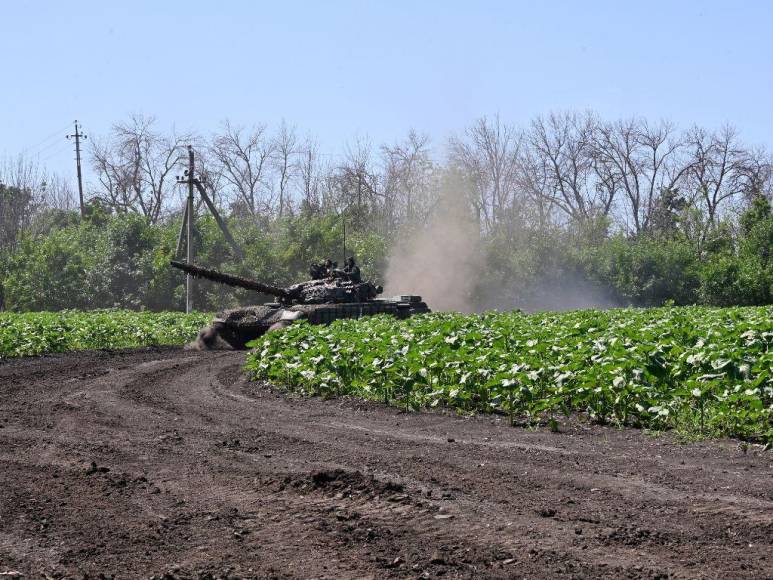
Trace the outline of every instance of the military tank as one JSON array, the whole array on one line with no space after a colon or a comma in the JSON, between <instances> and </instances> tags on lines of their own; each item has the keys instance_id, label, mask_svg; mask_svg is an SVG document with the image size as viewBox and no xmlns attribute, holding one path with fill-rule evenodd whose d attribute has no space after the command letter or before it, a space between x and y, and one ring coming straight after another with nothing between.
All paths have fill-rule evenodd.
<instances>
[{"instance_id":1,"label":"military tank","mask_svg":"<svg viewBox=\"0 0 773 580\"><path fill-rule=\"evenodd\" d=\"M244 350L246 344L268 332L282 329L299 320L306 320L312 324L327 324L339 319L356 318L378 314L388 314L401 319L407 318L415 314L431 312L429 308L419 295L400 295L389 299L377 298L383 291L383 287L361 281L358 268L351 262L351 268L340 270L325 264L312 264L310 271L312 279L284 288L174 260L170 264L192 276L274 297L275 301L262 304L225 310L217 314L211 324L200 332L197 339L188 347L200 349L227 348Z\"/></svg>"}]
</instances>

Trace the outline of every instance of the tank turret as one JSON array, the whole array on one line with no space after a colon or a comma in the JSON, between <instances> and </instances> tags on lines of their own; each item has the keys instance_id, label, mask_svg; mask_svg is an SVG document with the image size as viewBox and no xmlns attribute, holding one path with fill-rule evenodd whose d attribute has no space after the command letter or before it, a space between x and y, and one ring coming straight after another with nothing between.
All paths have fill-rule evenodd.
<instances>
[{"instance_id":1,"label":"tank turret","mask_svg":"<svg viewBox=\"0 0 773 580\"><path fill-rule=\"evenodd\" d=\"M369 282L356 281L344 270L315 270L315 265L311 266L313 271L321 271L324 275L320 277L283 288L179 261L171 261L170 264L192 276L235 287L239 287L260 293L275 296L282 305L302 304L350 303L374 300L383 290L381 286L377 286Z\"/></svg>"}]
</instances>

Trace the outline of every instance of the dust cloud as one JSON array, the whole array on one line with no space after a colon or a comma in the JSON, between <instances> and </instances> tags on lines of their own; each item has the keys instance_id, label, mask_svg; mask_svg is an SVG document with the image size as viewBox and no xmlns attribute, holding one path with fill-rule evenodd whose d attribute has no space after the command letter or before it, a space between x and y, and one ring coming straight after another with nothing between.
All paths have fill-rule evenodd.
<instances>
[{"instance_id":1,"label":"dust cloud","mask_svg":"<svg viewBox=\"0 0 773 580\"><path fill-rule=\"evenodd\" d=\"M547 267L536 280L527 285L521 285L516 281L512 281L508 284L492 282L478 287L476 305L478 311L491 310L508 311L516 308L527 313L546 311L565 311L583 309L605 309L624 306L606 291L578 274L560 271Z\"/></svg>"},{"instance_id":2,"label":"dust cloud","mask_svg":"<svg viewBox=\"0 0 773 580\"><path fill-rule=\"evenodd\" d=\"M509 311L517 308L525 312L570 310L593 308L609 308L621 305L603 288L592 282L581 272L569 269L554 257L546 260L554 250L549 248L541 253L528 236L523 236L518 255L510 256L492 255L496 250L481 239L479 226L464 191L464 182L449 179L427 223L417 227L403 229L390 251L384 278L384 297L404 294L419 294L433 311L481 312L487 310ZM521 261L520 268L529 273L525 280L494 266L497 262L505 264L512 260Z\"/></svg>"},{"instance_id":3,"label":"dust cloud","mask_svg":"<svg viewBox=\"0 0 773 580\"><path fill-rule=\"evenodd\" d=\"M420 294L433 311L447 311L470 312L475 311L474 291L483 269L480 257L480 239L478 226L470 215L468 207L460 195L447 191L440 199L428 223L417 230L404 230L390 253L386 267L384 296L403 294Z\"/></svg>"}]
</instances>

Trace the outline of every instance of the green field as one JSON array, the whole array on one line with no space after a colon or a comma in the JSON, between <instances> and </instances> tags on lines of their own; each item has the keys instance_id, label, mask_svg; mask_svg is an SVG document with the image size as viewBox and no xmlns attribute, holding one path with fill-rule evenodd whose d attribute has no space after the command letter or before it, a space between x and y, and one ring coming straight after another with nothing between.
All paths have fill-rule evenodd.
<instances>
[{"instance_id":1,"label":"green field","mask_svg":"<svg viewBox=\"0 0 773 580\"><path fill-rule=\"evenodd\" d=\"M766 442L773 440L773 307L723 308L688 307L531 314L487 313L479 315L429 314L402 321L383 316L357 320L343 320L326 327L299 324L257 340L246 365L253 378L272 381L294 392L310 395L352 395L399 405L408 409L444 407L463 412L499 412L516 420L553 422L555 415L580 413L597 422L662 430L675 429L686 434L702 436L732 436Z\"/></svg>"},{"instance_id":2,"label":"green field","mask_svg":"<svg viewBox=\"0 0 773 580\"><path fill-rule=\"evenodd\" d=\"M21 356L89 349L112 349L159 345L183 344L195 338L199 330L211 319L211 315L204 313L185 314L174 312L140 312L121 310L69 311L60 312L0 313L0 359Z\"/></svg>"}]
</instances>

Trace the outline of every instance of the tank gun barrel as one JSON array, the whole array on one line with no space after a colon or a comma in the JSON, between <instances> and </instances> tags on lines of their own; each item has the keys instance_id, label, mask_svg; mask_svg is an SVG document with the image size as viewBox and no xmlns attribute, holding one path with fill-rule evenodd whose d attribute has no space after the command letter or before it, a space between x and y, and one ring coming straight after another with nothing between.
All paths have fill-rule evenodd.
<instances>
[{"instance_id":1,"label":"tank gun barrel","mask_svg":"<svg viewBox=\"0 0 773 580\"><path fill-rule=\"evenodd\" d=\"M291 298L291 293L284 289L238 276L229 274L183 262L172 260L170 265L183 271L191 275L196 278L202 278L226 285L237 287L275 296L279 298L286 299Z\"/></svg>"}]
</instances>

